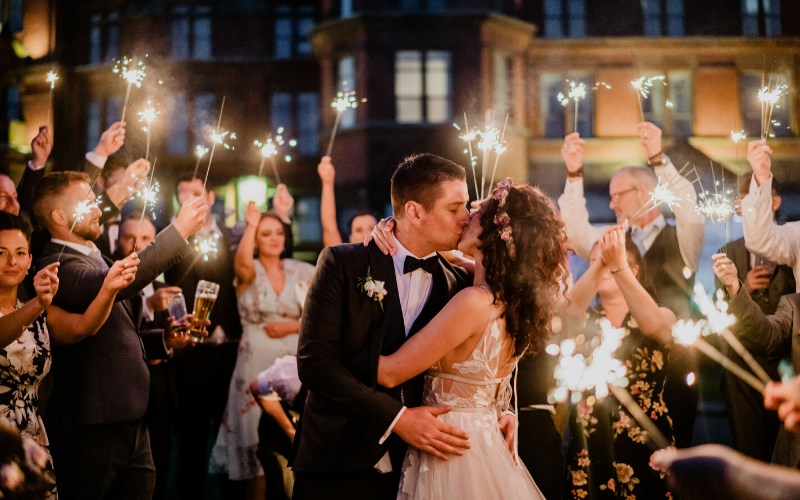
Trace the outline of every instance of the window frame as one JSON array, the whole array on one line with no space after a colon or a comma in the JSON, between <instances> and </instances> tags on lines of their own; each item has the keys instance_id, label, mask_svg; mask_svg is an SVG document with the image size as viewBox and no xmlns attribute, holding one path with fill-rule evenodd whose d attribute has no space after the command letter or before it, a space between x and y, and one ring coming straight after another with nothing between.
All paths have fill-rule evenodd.
<instances>
[{"instance_id":1,"label":"window frame","mask_svg":"<svg viewBox=\"0 0 800 500\"><path fill-rule=\"evenodd\" d=\"M445 123L452 118L453 62L452 52L448 50L426 49L428 50L395 50L394 80L393 78L395 110L395 123L402 124L429 124L436 125ZM446 111L443 119L438 121L431 121L430 111L432 100L442 98L429 93L428 84L428 78L430 71L429 64L433 54L447 54L446 76L444 101ZM397 92L398 62L398 56L402 53L415 53L419 55L420 79L420 95L415 97L399 96ZM402 99L408 100L413 98L420 99L420 121L398 121L398 102Z\"/></svg>"}]
</instances>

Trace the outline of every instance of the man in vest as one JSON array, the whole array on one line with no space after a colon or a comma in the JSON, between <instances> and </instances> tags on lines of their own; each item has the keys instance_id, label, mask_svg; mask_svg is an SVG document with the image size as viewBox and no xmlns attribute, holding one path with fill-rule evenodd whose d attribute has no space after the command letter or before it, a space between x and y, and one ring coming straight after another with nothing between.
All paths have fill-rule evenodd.
<instances>
[{"instance_id":1,"label":"man in vest","mask_svg":"<svg viewBox=\"0 0 800 500\"><path fill-rule=\"evenodd\" d=\"M648 272L658 293L657 303L673 310L678 318L689 318L691 311L691 297L694 277L703 248L705 232L705 217L695 211L696 193L692 183L681 176L662 149L660 129L651 123L645 122L638 125L640 142L648 159L649 167L631 166L620 169L612 178L609 186L610 206L615 212L618 224L630 220L631 235L644 257ZM562 154L568 170L565 190L558 201L568 234L576 254L588 261L592 247L609 226L594 226L590 224L583 189L583 141L577 132L566 136ZM690 446L698 392L686 387L686 374L693 369L686 353L673 349L667 373L665 399L673 419L677 445L681 447ZM668 224L659 209L643 209L660 179L681 202L672 206L675 216L675 225Z\"/></svg>"}]
</instances>

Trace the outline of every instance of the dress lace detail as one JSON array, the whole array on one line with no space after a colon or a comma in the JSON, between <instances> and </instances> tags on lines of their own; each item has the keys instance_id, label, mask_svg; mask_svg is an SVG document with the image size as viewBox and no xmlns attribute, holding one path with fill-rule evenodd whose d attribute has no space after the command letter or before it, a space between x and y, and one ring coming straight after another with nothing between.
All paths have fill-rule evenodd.
<instances>
[{"instance_id":1,"label":"dress lace detail","mask_svg":"<svg viewBox=\"0 0 800 500\"><path fill-rule=\"evenodd\" d=\"M452 406L454 410L437 418L445 423L464 430L470 437L471 448L461 457L450 457L450 461L444 461L410 446L404 461L398 499L409 500L456 498L460 500L476 499L544 499L523 464L517 465L507 447L498 423L500 412L509 409L512 391L510 381L518 359L514 355L514 341L505 331L501 306L494 305L486 329L473 351L466 360L446 366L440 361L427 371L424 378L423 406Z\"/></svg>"}]
</instances>

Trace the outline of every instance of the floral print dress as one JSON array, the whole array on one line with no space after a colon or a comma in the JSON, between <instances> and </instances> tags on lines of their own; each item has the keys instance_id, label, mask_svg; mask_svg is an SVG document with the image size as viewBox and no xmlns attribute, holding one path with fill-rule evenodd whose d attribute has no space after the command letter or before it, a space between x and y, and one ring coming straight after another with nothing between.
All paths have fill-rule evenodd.
<instances>
[{"instance_id":1,"label":"floral print dress","mask_svg":"<svg viewBox=\"0 0 800 500\"><path fill-rule=\"evenodd\" d=\"M663 475L649 466L650 457L654 450L648 442L647 434L612 394L597 402L593 397L584 399L573 408L570 417L570 438L567 459L567 475L565 499L624 499L629 500L672 499L672 494L668 489ZM633 398L669 441L674 442L672 422L662 397L665 383L668 349L641 333L629 313L621 323L627 333L615 354L627 367L628 388ZM584 334L586 343L591 344L592 338L600 333L599 321L603 314L590 310Z\"/></svg>"},{"instance_id":2,"label":"floral print dress","mask_svg":"<svg viewBox=\"0 0 800 500\"><path fill-rule=\"evenodd\" d=\"M44 474L52 482L53 486L48 498L56 498L55 481L51 457L48 447L49 443L42 420L38 413L38 392L40 383L49 372L51 365L51 353L50 338L46 323L46 312L43 312L22 334L19 338L4 348L0 348L0 424L18 430L23 438L30 438L46 449L48 454L48 462ZM17 303L18 309L23 304Z\"/></svg>"}]
</instances>

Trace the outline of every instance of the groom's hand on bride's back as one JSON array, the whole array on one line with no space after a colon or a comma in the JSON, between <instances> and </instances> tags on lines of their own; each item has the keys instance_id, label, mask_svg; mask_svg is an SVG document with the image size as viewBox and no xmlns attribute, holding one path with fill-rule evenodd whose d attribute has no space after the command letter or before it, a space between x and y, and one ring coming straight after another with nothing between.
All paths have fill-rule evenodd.
<instances>
[{"instance_id":1,"label":"groom's hand on bride's back","mask_svg":"<svg viewBox=\"0 0 800 500\"><path fill-rule=\"evenodd\" d=\"M406 409L393 428L393 432L402 438L406 443L419 449L428 452L441 459L448 461L448 455L455 455L462 456L465 450L470 448L468 435L462 430L439 421L436 416L450 412L452 407L421 407Z\"/></svg>"},{"instance_id":2,"label":"groom's hand on bride's back","mask_svg":"<svg viewBox=\"0 0 800 500\"><path fill-rule=\"evenodd\" d=\"M395 222L392 216L381 220L373 229L371 234L366 237L364 244L364 246L368 246L369 243L374 240L377 247L386 255L390 254L394 256L397 250L392 234Z\"/></svg>"}]
</instances>

